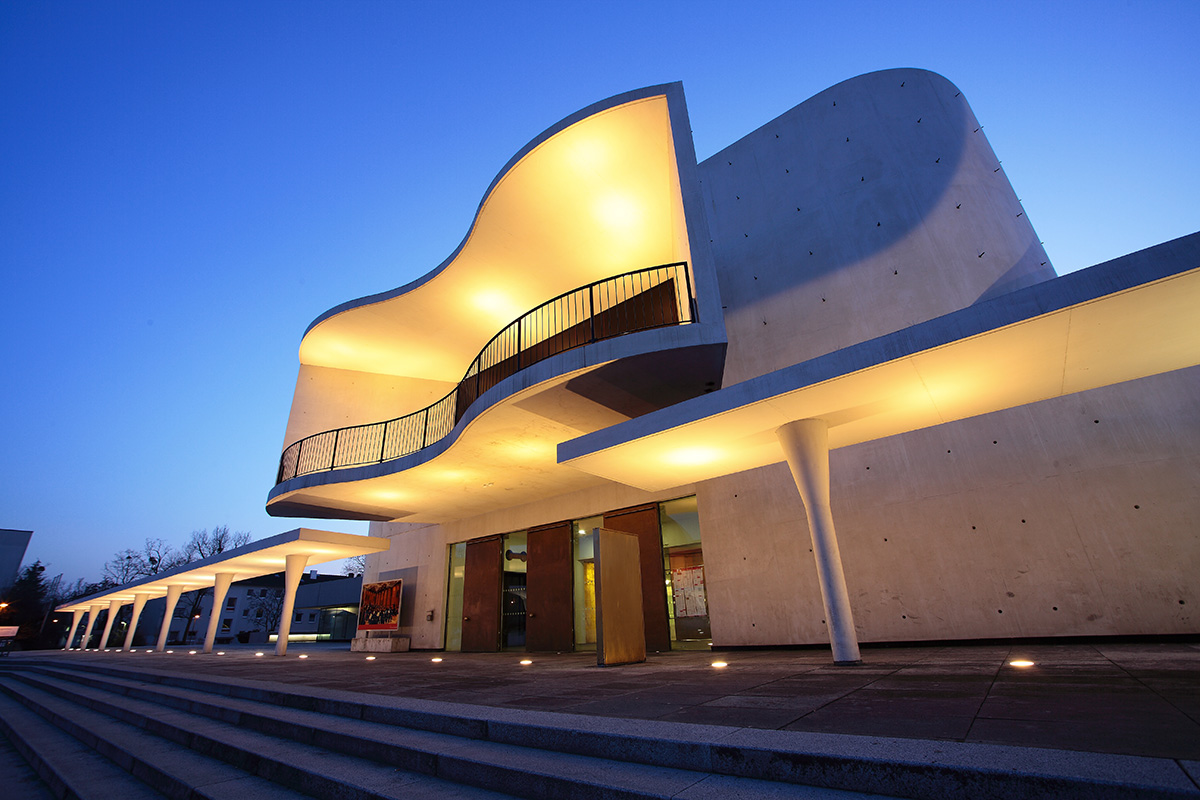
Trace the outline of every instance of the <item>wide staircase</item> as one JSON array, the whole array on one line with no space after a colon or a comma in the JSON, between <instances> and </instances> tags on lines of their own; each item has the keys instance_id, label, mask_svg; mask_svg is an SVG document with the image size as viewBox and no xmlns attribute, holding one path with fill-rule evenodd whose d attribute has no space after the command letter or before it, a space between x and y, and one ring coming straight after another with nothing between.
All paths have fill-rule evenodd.
<instances>
[{"instance_id":1,"label":"wide staircase","mask_svg":"<svg viewBox=\"0 0 1200 800\"><path fill-rule=\"evenodd\" d=\"M890 739L870 753L792 746L778 732L561 715L340 692L332 690L51 659L13 659L0 666L0 799L94 798L139 800L143 798L324 798L346 800L418 798L678 798L692 800L879 797L954 798L1017 797L1196 797L1164 786L1083 779L1045 769L1024 772L1004 763L988 763L987 749L956 759L951 751L930 760Z\"/></svg>"}]
</instances>

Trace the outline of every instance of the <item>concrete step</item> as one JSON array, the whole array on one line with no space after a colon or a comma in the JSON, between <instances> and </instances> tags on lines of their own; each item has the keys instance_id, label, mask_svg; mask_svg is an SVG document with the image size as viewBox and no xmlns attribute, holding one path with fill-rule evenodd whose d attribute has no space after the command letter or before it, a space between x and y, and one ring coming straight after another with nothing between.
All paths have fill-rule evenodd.
<instances>
[{"instance_id":1,"label":"concrete step","mask_svg":"<svg viewBox=\"0 0 1200 800\"><path fill-rule=\"evenodd\" d=\"M18 782L16 791L6 787L3 793L5 797L36 798L40 792L60 800L110 800L115 797L124 800L165 800L163 795L151 789L127 772L7 695L0 692L0 728L24 761L40 780L41 786L32 786L27 794L21 793L28 782Z\"/></svg>"},{"instance_id":2,"label":"concrete step","mask_svg":"<svg viewBox=\"0 0 1200 800\"><path fill-rule=\"evenodd\" d=\"M370 761L243 730L232 725L86 687L70 685L23 672L13 678L0 678L0 688L40 715L60 726L168 797L243 800L248 797L276 800L294 799L304 795L332 800L383 800L453 798L468 800L501 800L510 796L466 787Z\"/></svg>"},{"instance_id":3,"label":"concrete step","mask_svg":"<svg viewBox=\"0 0 1200 800\"><path fill-rule=\"evenodd\" d=\"M1200 774L1200 766L1164 759L966 743L764 730L612 718L476 706L223 677L214 679L121 664L67 663L50 660L23 663L23 669L61 669L62 677L81 682L110 682L114 692L133 692L162 703L190 703L225 708L221 713L244 715L251 725L261 706L272 709L265 724L295 725L334 743L347 736L336 719L382 724L395 729L440 734L550 753L568 754L700 773L794 785L790 788L819 787L914 798L1142 798L1200 798L1189 771ZM270 715L285 710L317 713L320 724L279 717L271 724ZM259 706L222 706L219 700L252 702ZM419 741L410 737L394 744L397 752Z\"/></svg>"},{"instance_id":4,"label":"concrete step","mask_svg":"<svg viewBox=\"0 0 1200 800\"><path fill-rule=\"evenodd\" d=\"M54 796L13 744L5 735L0 734L0 774L3 778L5 786L5 795L23 800L52 800Z\"/></svg>"},{"instance_id":5,"label":"concrete step","mask_svg":"<svg viewBox=\"0 0 1200 800\"><path fill-rule=\"evenodd\" d=\"M161 716L165 707L234 725L242 729L349 754L366 755L379 762L473 786L492 788L514 795L531 798L678 798L686 800L714 797L764 798L799 797L828 800L871 797L863 794L697 772L531 748L307 711L176 687L144 684L122 678L89 676L65 671L52 676L47 669L43 678L27 674L21 678L49 690L56 690L105 713L151 719ZM72 689L64 684L73 678L80 682Z\"/></svg>"}]
</instances>

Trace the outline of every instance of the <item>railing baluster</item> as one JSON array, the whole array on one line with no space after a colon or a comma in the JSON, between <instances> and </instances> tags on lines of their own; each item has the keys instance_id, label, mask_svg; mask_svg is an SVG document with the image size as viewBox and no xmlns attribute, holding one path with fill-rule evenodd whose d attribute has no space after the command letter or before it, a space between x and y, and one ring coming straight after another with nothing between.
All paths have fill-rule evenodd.
<instances>
[{"instance_id":1,"label":"railing baluster","mask_svg":"<svg viewBox=\"0 0 1200 800\"><path fill-rule=\"evenodd\" d=\"M473 377L474 391L461 410L463 414L489 388L541 360L573 348L624 334L668 325L696 322L697 316L687 261L638 271L592 283L545 302L506 327L483 348L458 386L431 406L396 419L313 434L290 445L281 456L276 483L326 469L382 462L417 452L447 436L457 425L459 393ZM311 459L319 462L330 433L333 433L327 468L315 463L311 469L304 466L305 445L319 448ZM676 313L668 315L665 303L671 301L656 294L658 285L672 281ZM394 453L388 451L388 433L393 424L399 425L400 442ZM377 459L371 452L370 435L380 435ZM606 317L598 334L596 325L602 304ZM345 443L350 454L339 463L338 450ZM432 437L430 432L432 414L437 414ZM489 370L488 386L484 386L484 371ZM586 339L581 337L586 316ZM419 447L414 441L419 424ZM348 438L343 443L342 430Z\"/></svg>"}]
</instances>

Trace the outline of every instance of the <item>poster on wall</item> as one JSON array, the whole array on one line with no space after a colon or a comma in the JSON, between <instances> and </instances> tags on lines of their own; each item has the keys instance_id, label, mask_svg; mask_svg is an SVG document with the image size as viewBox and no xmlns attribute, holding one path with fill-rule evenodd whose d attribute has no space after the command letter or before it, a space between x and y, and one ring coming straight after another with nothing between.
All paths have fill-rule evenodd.
<instances>
[{"instance_id":1,"label":"poster on wall","mask_svg":"<svg viewBox=\"0 0 1200 800\"><path fill-rule=\"evenodd\" d=\"M675 612L675 617L700 617L707 616L707 608L703 566L692 566L672 570L672 583Z\"/></svg>"},{"instance_id":2,"label":"poster on wall","mask_svg":"<svg viewBox=\"0 0 1200 800\"><path fill-rule=\"evenodd\" d=\"M403 579L385 581L372 583L363 583L357 630L399 630L400 607Z\"/></svg>"}]
</instances>

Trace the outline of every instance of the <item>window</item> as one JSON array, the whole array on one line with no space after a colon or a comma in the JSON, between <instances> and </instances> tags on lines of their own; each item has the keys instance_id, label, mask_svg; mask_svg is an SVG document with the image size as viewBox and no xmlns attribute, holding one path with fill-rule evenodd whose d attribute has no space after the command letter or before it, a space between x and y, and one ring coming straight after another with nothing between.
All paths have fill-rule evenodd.
<instances>
[{"instance_id":1,"label":"window","mask_svg":"<svg viewBox=\"0 0 1200 800\"><path fill-rule=\"evenodd\" d=\"M233 620L230 618L226 618L222 620L221 628L222 632L226 632L231 630Z\"/></svg>"},{"instance_id":2,"label":"window","mask_svg":"<svg viewBox=\"0 0 1200 800\"><path fill-rule=\"evenodd\" d=\"M310 613L308 619L309 622L314 622L316 619L316 613Z\"/></svg>"},{"instance_id":3,"label":"window","mask_svg":"<svg viewBox=\"0 0 1200 800\"><path fill-rule=\"evenodd\" d=\"M297 612L294 616L294 622L301 622L302 620L302 613Z\"/></svg>"},{"instance_id":4,"label":"window","mask_svg":"<svg viewBox=\"0 0 1200 800\"><path fill-rule=\"evenodd\" d=\"M233 610L236 606L237 598L235 597L229 597L226 601L226 610Z\"/></svg>"},{"instance_id":5,"label":"window","mask_svg":"<svg viewBox=\"0 0 1200 800\"><path fill-rule=\"evenodd\" d=\"M264 612L262 608L257 608L259 609L256 609L255 617L257 618L261 618L264 614Z\"/></svg>"},{"instance_id":6,"label":"window","mask_svg":"<svg viewBox=\"0 0 1200 800\"><path fill-rule=\"evenodd\" d=\"M248 608L245 608L242 615L246 618L249 614L250 609Z\"/></svg>"}]
</instances>

